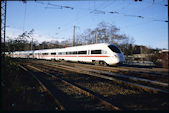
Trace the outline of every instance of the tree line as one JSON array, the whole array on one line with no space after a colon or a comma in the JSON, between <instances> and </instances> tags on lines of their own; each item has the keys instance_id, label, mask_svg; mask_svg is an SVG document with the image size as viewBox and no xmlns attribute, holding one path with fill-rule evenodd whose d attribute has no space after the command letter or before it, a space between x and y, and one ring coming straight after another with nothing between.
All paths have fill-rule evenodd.
<instances>
[{"instance_id":1,"label":"tree line","mask_svg":"<svg viewBox=\"0 0 169 113\"><path fill-rule=\"evenodd\" d=\"M163 57L159 53L160 49L155 49L149 48L145 46L136 45L134 44L135 40L132 38L131 38L125 34L121 34L120 32L120 28L119 28L114 25L108 23L102 22L100 22L95 28L91 29L87 29L83 32L75 36L76 38L74 45L76 46L80 45L84 45L98 43L106 43L113 44L119 47L122 51L126 58L126 60L128 56L132 56L134 54L151 54L144 60L148 60L153 62L158 65L159 65L159 60L157 59L163 59L164 57L164 54ZM70 47L72 46L72 41L68 40L60 41L62 42L56 41L44 41L40 43L37 41L32 41L33 36L35 31L33 28L32 30L23 32L23 33L19 35L14 39L12 37L8 37L9 40L7 41L5 45L6 46L4 49L4 46L1 46L3 51L13 52L16 51L37 50L42 49L61 48ZM168 53L165 57L167 56L168 59Z\"/></svg>"},{"instance_id":2,"label":"tree line","mask_svg":"<svg viewBox=\"0 0 169 113\"><path fill-rule=\"evenodd\" d=\"M129 55L143 53L150 53L154 52L154 50L146 47L147 46L142 47L142 51L134 44L135 40L132 38L131 38L125 34L121 34L120 32L120 28L119 28L114 25L108 23L102 22L100 22L95 28L91 29L87 29L83 32L79 34L76 35L75 46L82 45L98 43L106 43L113 44L119 47L125 55ZM33 36L35 31L33 28L32 30L23 32L23 33L19 35L14 39L12 37L8 37L9 40L7 41L5 45L6 45L5 50L3 47L2 50L13 52L14 51L37 50L42 49L61 48L68 47L72 46L72 41L68 40L60 41L62 42L56 41L44 41L40 43L37 41L32 41Z\"/></svg>"}]
</instances>

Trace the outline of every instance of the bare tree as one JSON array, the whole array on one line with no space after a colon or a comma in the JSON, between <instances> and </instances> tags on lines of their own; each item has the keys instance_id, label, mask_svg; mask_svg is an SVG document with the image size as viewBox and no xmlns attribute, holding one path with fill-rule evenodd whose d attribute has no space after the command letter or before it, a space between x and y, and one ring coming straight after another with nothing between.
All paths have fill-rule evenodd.
<instances>
[{"instance_id":1,"label":"bare tree","mask_svg":"<svg viewBox=\"0 0 169 113\"><path fill-rule=\"evenodd\" d=\"M77 36L79 38L81 38L81 42L83 42L83 44L88 44L97 43L95 42L100 43L117 43L120 41L118 40L123 40L127 38L126 35L122 34L119 34L120 29L113 25L105 23L106 22L102 22L100 23L99 23L97 27L93 29L89 29L85 30L82 34Z\"/></svg>"}]
</instances>

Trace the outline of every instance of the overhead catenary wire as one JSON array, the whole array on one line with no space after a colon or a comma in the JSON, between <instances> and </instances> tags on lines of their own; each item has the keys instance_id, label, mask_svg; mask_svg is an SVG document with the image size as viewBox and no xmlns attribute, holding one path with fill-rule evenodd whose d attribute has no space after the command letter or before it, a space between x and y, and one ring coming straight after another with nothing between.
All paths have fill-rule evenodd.
<instances>
[{"instance_id":1,"label":"overhead catenary wire","mask_svg":"<svg viewBox=\"0 0 169 113\"><path fill-rule=\"evenodd\" d=\"M141 15L137 15L125 13L121 13L120 11L113 11L115 10L107 11L107 12L102 9L106 8L108 8L106 7L113 5L111 4L112 5L109 4L105 6L103 6L105 7L101 9L103 10L96 9L95 6L95 1L94 3L94 9L90 9L90 12L88 13L99 14L107 14L105 13L114 14L119 14L124 16L133 17L139 18L142 19L146 19L149 17L145 17ZM57 9L69 8L73 10L74 9L83 9L81 8L74 8L69 6L65 6L59 5L48 3L48 5L54 6L54 7L44 7L47 8L55 9L59 8ZM160 19L152 18L152 21L159 20L159 22L168 22L168 20L164 20ZM83 8L85 11L86 9L87 8ZM45 3L41 3L39 4L43 4ZM89 9L90 8L87 9L88 11ZM55 7L56 7L57 8L53 8Z\"/></svg>"},{"instance_id":2,"label":"overhead catenary wire","mask_svg":"<svg viewBox=\"0 0 169 113\"><path fill-rule=\"evenodd\" d=\"M111 11L108 13L115 14L120 14L124 16L133 17L135 17L143 19L151 19L152 21L157 20L163 22L168 22L168 20L158 19L154 18L150 18L139 15L135 15L131 14L122 13L115 11Z\"/></svg>"},{"instance_id":3,"label":"overhead catenary wire","mask_svg":"<svg viewBox=\"0 0 169 113\"><path fill-rule=\"evenodd\" d=\"M89 13L100 14L105 14L105 11L98 10L94 10Z\"/></svg>"},{"instance_id":4,"label":"overhead catenary wire","mask_svg":"<svg viewBox=\"0 0 169 113\"><path fill-rule=\"evenodd\" d=\"M95 2L94 5L94 9L93 9L89 7L87 10L91 10L90 11L89 13L98 14L106 14L110 13L108 14L114 14L112 15L116 14L125 16L137 18L144 19L146 18L140 15L136 15L132 14L122 13L119 11L112 11L114 10L108 11L107 12L102 10L105 9L111 6L113 4L107 4L103 6L102 7L102 8L100 7L98 7L102 9L101 10L95 8ZM44 8L59 9L69 8L72 9L81 9L85 10L87 9L85 8L74 8L70 6L66 6L60 5L52 4L48 2L48 3L41 2L37 1L39 2L35 2L40 4L43 5L48 5ZM155 19L153 17L152 21L167 22L169 21L167 20L165 20ZM65 29L62 28L61 32L58 34L62 33L62 32L72 28L72 26L70 26ZM73 22L74 23L76 20L80 20L78 18L77 19L72 21L72 22L68 22L68 23L64 25L68 26L67 24L69 24ZM87 17L85 14L84 17ZM101 6L103 4L99 5ZM122 9L121 7L120 9ZM124 10L124 7L123 8Z\"/></svg>"},{"instance_id":5,"label":"overhead catenary wire","mask_svg":"<svg viewBox=\"0 0 169 113\"><path fill-rule=\"evenodd\" d=\"M66 8L69 9L73 10L75 8L68 6L59 5L48 3L48 5L58 7L60 9Z\"/></svg>"},{"instance_id":6,"label":"overhead catenary wire","mask_svg":"<svg viewBox=\"0 0 169 113\"><path fill-rule=\"evenodd\" d=\"M140 15L138 15L124 13L119 12L121 11L117 12L119 11L114 11L112 10L107 12L103 11L103 7L102 10L98 10L94 9L93 10L89 7L88 10L91 10L93 11L90 11L90 13L99 14L107 14L105 13L113 14L117 14L130 17L138 18L142 19L146 19L148 18ZM166 22L168 22L168 20L159 19L151 18L152 21ZM85 8L74 8L77 9L81 9L85 10ZM70 29L73 27L71 26L66 29L66 30L69 29ZM73 22L69 22L66 24L64 25L66 25ZM63 28L61 32L65 31L65 28L64 30ZM59 5L56 5L57 8ZM87 15L83 16L86 17L86 16ZM75 20L72 21L75 22ZM108 5L110 6L109 3ZM106 6L105 4L104 7ZM76 20L78 20L77 18Z\"/></svg>"},{"instance_id":7,"label":"overhead catenary wire","mask_svg":"<svg viewBox=\"0 0 169 113\"><path fill-rule=\"evenodd\" d=\"M105 4L103 8L102 6L102 10L97 10L94 6L94 9L93 9L89 7L87 10L90 10L90 13L97 14L107 14L105 13L113 14L117 14L125 16L138 18L143 19L144 19L146 18L140 15L128 14L124 13L120 13L120 11L118 12L119 11L114 11L112 10L107 12L103 11L104 8L108 8L106 7L113 5L111 4L106 4L106 6ZM47 7L53 9L51 8L56 9L63 9L62 5L60 5L52 4L48 2ZM155 19L152 19L152 21L157 21L161 22L159 21L164 22L169 22L167 20L163 20L157 19L159 20ZM67 27L69 28L64 29L63 28L59 34L64 31L68 29L71 29L73 27L71 26ZM46 5L44 2L39 2L39 4ZM86 10L86 8L74 8L77 9L81 9ZM70 24L68 23L73 23L71 22L69 22L66 24L64 25ZM53 6L54 7L49 7L49 6ZM86 17L86 16L87 15L83 16ZM75 22L75 20L72 21ZM94 5L95 7L95 2ZM69 5L68 8L70 7ZM76 20L78 20L77 18Z\"/></svg>"},{"instance_id":8,"label":"overhead catenary wire","mask_svg":"<svg viewBox=\"0 0 169 113\"><path fill-rule=\"evenodd\" d=\"M166 5L160 2L163 2L158 0L154 0L152 1L150 0L151 1L146 0L148 1L144 0L144 2L149 3L151 3L153 5L165 6ZM163 1L164 2L166 1L164 0ZM167 3L168 0L166 0ZM157 3L157 1L158 1L158 2Z\"/></svg>"}]
</instances>

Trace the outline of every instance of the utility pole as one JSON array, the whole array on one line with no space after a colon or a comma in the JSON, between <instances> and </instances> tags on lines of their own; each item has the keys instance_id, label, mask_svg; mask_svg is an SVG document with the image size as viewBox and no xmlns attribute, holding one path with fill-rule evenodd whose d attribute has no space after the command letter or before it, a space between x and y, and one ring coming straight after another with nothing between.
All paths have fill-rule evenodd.
<instances>
[{"instance_id":1,"label":"utility pole","mask_svg":"<svg viewBox=\"0 0 169 113\"><path fill-rule=\"evenodd\" d=\"M97 45L98 41L98 34L96 32L95 37L95 42Z\"/></svg>"},{"instance_id":2,"label":"utility pole","mask_svg":"<svg viewBox=\"0 0 169 113\"><path fill-rule=\"evenodd\" d=\"M75 44L75 27L77 26L73 26L73 33L72 46L76 45Z\"/></svg>"},{"instance_id":3,"label":"utility pole","mask_svg":"<svg viewBox=\"0 0 169 113\"><path fill-rule=\"evenodd\" d=\"M31 47L31 51L32 51L33 43L33 39L32 37Z\"/></svg>"}]
</instances>

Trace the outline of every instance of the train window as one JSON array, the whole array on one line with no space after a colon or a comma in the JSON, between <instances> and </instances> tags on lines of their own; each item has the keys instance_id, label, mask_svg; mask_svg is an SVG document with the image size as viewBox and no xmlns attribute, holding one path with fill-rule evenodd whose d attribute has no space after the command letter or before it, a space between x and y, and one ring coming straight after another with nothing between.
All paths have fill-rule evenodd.
<instances>
[{"instance_id":1,"label":"train window","mask_svg":"<svg viewBox=\"0 0 169 113\"><path fill-rule=\"evenodd\" d=\"M77 51L73 51L73 54L77 54Z\"/></svg>"},{"instance_id":2,"label":"train window","mask_svg":"<svg viewBox=\"0 0 169 113\"><path fill-rule=\"evenodd\" d=\"M67 55L69 55L73 54L73 52L66 52Z\"/></svg>"},{"instance_id":3,"label":"train window","mask_svg":"<svg viewBox=\"0 0 169 113\"><path fill-rule=\"evenodd\" d=\"M33 55L31 52L29 55Z\"/></svg>"},{"instance_id":4,"label":"train window","mask_svg":"<svg viewBox=\"0 0 169 113\"><path fill-rule=\"evenodd\" d=\"M78 54L87 54L87 51L78 51Z\"/></svg>"},{"instance_id":5,"label":"train window","mask_svg":"<svg viewBox=\"0 0 169 113\"><path fill-rule=\"evenodd\" d=\"M77 54L77 51L72 51L68 53L72 55L74 54Z\"/></svg>"},{"instance_id":6,"label":"train window","mask_svg":"<svg viewBox=\"0 0 169 113\"><path fill-rule=\"evenodd\" d=\"M48 53L42 53L42 55L48 55Z\"/></svg>"},{"instance_id":7,"label":"train window","mask_svg":"<svg viewBox=\"0 0 169 113\"><path fill-rule=\"evenodd\" d=\"M66 56L67 55L71 54L71 52L66 52Z\"/></svg>"},{"instance_id":8,"label":"train window","mask_svg":"<svg viewBox=\"0 0 169 113\"><path fill-rule=\"evenodd\" d=\"M115 46L114 45L110 45L108 46L113 52L117 53L121 53L119 49Z\"/></svg>"},{"instance_id":9,"label":"train window","mask_svg":"<svg viewBox=\"0 0 169 113\"><path fill-rule=\"evenodd\" d=\"M91 50L91 54L102 54L102 51L100 50Z\"/></svg>"},{"instance_id":10,"label":"train window","mask_svg":"<svg viewBox=\"0 0 169 113\"><path fill-rule=\"evenodd\" d=\"M51 53L51 55L56 55L56 52L52 52L54 53Z\"/></svg>"},{"instance_id":11,"label":"train window","mask_svg":"<svg viewBox=\"0 0 169 113\"><path fill-rule=\"evenodd\" d=\"M65 55L67 53L65 52L59 52L58 55Z\"/></svg>"},{"instance_id":12,"label":"train window","mask_svg":"<svg viewBox=\"0 0 169 113\"><path fill-rule=\"evenodd\" d=\"M65 52L69 55L71 55L73 53L71 52Z\"/></svg>"}]
</instances>

